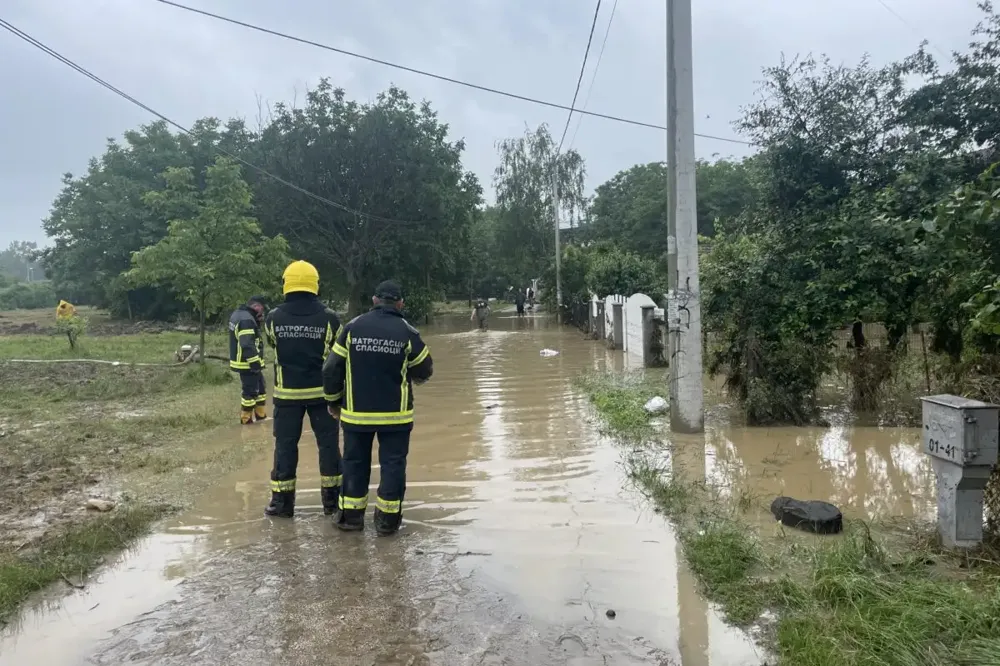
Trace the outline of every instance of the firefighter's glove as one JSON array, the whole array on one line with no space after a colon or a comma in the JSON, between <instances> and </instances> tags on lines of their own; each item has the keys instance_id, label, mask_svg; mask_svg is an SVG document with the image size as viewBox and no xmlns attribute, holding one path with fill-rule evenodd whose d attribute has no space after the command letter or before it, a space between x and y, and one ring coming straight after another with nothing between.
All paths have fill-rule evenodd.
<instances>
[{"instance_id":1,"label":"firefighter's glove","mask_svg":"<svg viewBox=\"0 0 1000 666\"><path fill-rule=\"evenodd\" d=\"M336 420L340 420L341 414L341 407L333 403L328 403L327 408L330 415Z\"/></svg>"},{"instance_id":2,"label":"firefighter's glove","mask_svg":"<svg viewBox=\"0 0 1000 666\"><path fill-rule=\"evenodd\" d=\"M262 365L258 360L249 364L249 368L251 373L258 374L262 372Z\"/></svg>"}]
</instances>

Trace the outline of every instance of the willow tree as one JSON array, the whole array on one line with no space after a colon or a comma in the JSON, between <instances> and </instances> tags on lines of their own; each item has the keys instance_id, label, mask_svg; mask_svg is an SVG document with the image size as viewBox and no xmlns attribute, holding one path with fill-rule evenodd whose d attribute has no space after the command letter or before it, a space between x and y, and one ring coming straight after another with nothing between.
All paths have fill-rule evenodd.
<instances>
[{"instance_id":1,"label":"willow tree","mask_svg":"<svg viewBox=\"0 0 1000 666\"><path fill-rule=\"evenodd\" d=\"M500 160L494 174L498 220L496 238L500 255L511 265L512 273L524 280L541 275L554 256L554 233L552 211L553 184L557 187L562 219L568 219L571 228L579 223L586 209L587 200L584 194L585 167L583 158L574 149L560 153L547 126L543 124L534 130L526 130L523 136L505 139L497 144Z\"/></svg>"}]
</instances>

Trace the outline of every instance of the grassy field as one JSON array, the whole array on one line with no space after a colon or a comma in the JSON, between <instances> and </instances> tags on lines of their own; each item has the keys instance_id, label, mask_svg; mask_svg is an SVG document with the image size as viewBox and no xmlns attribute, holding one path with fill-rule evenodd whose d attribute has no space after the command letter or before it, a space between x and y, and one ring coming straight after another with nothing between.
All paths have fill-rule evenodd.
<instances>
[{"instance_id":1,"label":"grassy field","mask_svg":"<svg viewBox=\"0 0 1000 666\"><path fill-rule=\"evenodd\" d=\"M708 597L718 603L729 621L741 627L755 627L761 642L787 666L927 666L1000 664L1000 569L996 553L988 549L971 555L950 553L939 548L926 528L885 520L874 522L846 521L845 534L820 540L779 528L772 535L759 528L754 497L725 498L704 482L691 481L697 475L685 473L681 454L661 443L656 426L642 407L660 385L618 375L598 375L582 378L580 383L593 402L609 435L616 437L624 449L629 472L659 510L675 524L686 558Z\"/></svg>"},{"instance_id":2,"label":"grassy field","mask_svg":"<svg viewBox=\"0 0 1000 666\"><path fill-rule=\"evenodd\" d=\"M86 335L72 351L65 338L50 334L0 335L1 359L70 360L66 362L24 363L0 360L0 474L6 483L0 485L0 623L11 615L28 595L60 580L71 586L78 585L107 552L122 548L165 513L185 505L217 474L249 460L268 438L237 437L238 384L225 364L211 359L203 365L174 366L173 352L183 343L196 342L197 334L170 331L121 335ZM117 504L108 514L86 509L90 497L108 498ZM207 340L208 353L226 356L225 337L216 331ZM84 359L119 361L117 365L88 362Z\"/></svg>"}]
</instances>

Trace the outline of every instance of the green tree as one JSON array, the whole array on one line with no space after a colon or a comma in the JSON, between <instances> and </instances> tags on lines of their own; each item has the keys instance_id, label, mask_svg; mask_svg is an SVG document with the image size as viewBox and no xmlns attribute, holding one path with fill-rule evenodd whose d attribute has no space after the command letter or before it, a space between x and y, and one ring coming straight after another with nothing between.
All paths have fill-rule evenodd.
<instances>
[{"instance_id":1,"label":"green tree","mask_svg":"<svg viewBox=\"0 0 1000 666\"><path fill-rule=\"evenodd\" d=\"M643 256L658 259L667 252L667 169L665 163L654 162L635 166L620 172L597 188L588 214L585 237L591 241L612 241L625 249ZM722 159L714 162L700 160L697 165L697 198L698 234L708 237L714 236L716 220L731 220L740 215L753 201L754 192L750 171L750 160L736 162Z\"/></svg>"},{"instance_id":2,"label":"green tree","mask_svg":"<svg viewBox=\"0 0 1000 666\"><path fill-rule=\"evenodd\" d=\"M545 124L532 131L527 129L523 136L505 139L498 144L500 162L494 173L497 215L496 250L509 267L510 272L518 283L540 276L554 259L554 234L552 212L553 179L558 187L561 214L573 228L579 224L586 208L587 202L584 192L585 166L581 155L572 150L556 155L557 147Z\"/></svg>"},{"instance_id":3,"label":"green tree","mask_svg":"<svg viewBox=\"0 0 1000 666\"><path fill-rule=\"evenodd\" d=\"M242 302L252 294L271 290L279 283L281 272L288 260L286 241L280 235L272 238L264 237L256 220L248 215L251 209L251 194L236 162L220 157L206 172L204 189L197 188L195 175L192 168L170 168L163 175L167 187L163 190L150 192L143 198L150 207L171 218L166 236L162 240L135 253L132 258L133 267L126 276L135 285L167 286L182 299L190 304L199 315L201 348L204 355L206 317L219 314Z\"/></svg>"},{"instance_id":4,"label":"green tree","mask_svg":"<svg viewBox=\"0 0 1000 666\"><path fill-rule=\"evenodd\" d=\"M616 294L627 296L637 293L644 293L655 299L659 298L666 290L665 280L658 274L656 263L631 252L623 251L614 246L595 250L590 258L586 277L587 287L600 298Z\"/></svg>"},{"instance_id":5,"label":"green tree","mask_svg":"<svg viewBox=\"0 0 1000 666\"><path fill-rule=\"evenodd\" d=\"M0 252L0 275L5 275L16 280L32 281L44 279L44 275L38 260L39 252L36 243L27 241L12 241L6 250Z\"/></svg>"},{"instance_id":6,"label":"green tree","mask_svg":"<svg viewBox=\"0 0 1000 666\"><path fill-rule=\"evenodd\" d=\"M125 133L123 143L110 139L103 155L91 160L86 173L81 177L65 174L62 188L43 227L54 243L44 254L44 264L57 293L76 302L110 308L114 314L142 317L162 318L177 312L180 305L167 290L146 287L138 290L121 276L130 266L132 253L161 240L167 233L168 218L159 210L144 204L147 192L164 190L165 182L161 175L169 168L190 168L202 186L206 167L212 163L219 147L232 151L245 151L249 135L240 121L232 121L223 128L217 119L208 118L197 121L192 128L192 136L172 133L164 122L156 122Z\"/></svg>"},{"instance_id":7,"label":"green tree","mask_svg":"<svg viewBox=\"0 0 1000 666\"><path fill-rule=\"evenodd\" d=\"M282 178L330 201L320 201L274 180L254 174L257 216L266 232L286 234L294 251L319 267L324 291L333 298L346 300L352 313L362 309L376 283L393 274L407 290L419 287L436 292L465 269L461 258L469 251L469 230L481 201L481 189L476 177L462 168L463 141L448 142L448 131L428 102L416 103L395 86L378 95L373 103L363 104L348 100L344 90L333 88L326 78L307 97L304 109L278 104L254 147L255 161Z\"/></svg>"},{"instance_id":8,"label":"green tree","mask_svg":"<svg viewBox=\"0 0 1000 666\"><path fill-rule=\"evenodd\" d=\"M1000 114L996 113L1000 105L1000 19L991 2L980 2L979 6L984 14L984 18L973 31L974 40L970 43L968 52L955 54L952 68L943 73L924 45L915 57L921 62L930 81L911 92L902 108L907 123L918 130L922 144L950 156L968 156L970 146L978 147L973 152L980 170L997 157L997 148L1000 144Z\"/></svg>"}]
</instances>

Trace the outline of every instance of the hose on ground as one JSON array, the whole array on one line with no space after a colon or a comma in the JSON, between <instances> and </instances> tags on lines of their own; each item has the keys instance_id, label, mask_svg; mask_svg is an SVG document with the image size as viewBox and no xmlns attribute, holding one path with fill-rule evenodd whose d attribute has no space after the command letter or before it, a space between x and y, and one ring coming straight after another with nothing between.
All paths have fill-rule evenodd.
<instances>
[{"instance_id":1,"label":"hose on ground","mask_svg":"<svg viewBox=\"0 0 1000 666\"><path fill-rule=\"evenodd\" d=\"M179 361L172 363L158 363L138 362L116 361L100 359L3 359L2 362L11 363L92 363L116 366L124 365L128 366L149 367L177 367L187 365L200 356L198 347L194 346L186 357ZM204 358L225 362L229 362L229 358L205 353Z\"/></svg>"}]
</instances>

